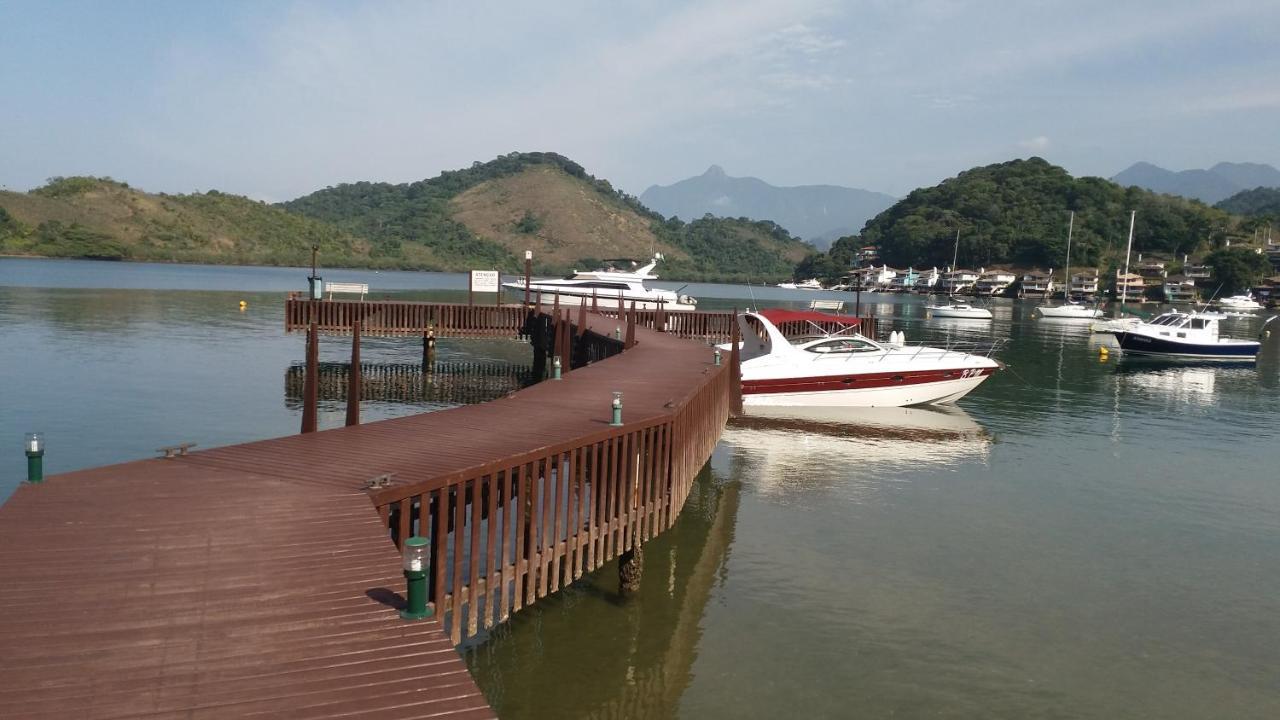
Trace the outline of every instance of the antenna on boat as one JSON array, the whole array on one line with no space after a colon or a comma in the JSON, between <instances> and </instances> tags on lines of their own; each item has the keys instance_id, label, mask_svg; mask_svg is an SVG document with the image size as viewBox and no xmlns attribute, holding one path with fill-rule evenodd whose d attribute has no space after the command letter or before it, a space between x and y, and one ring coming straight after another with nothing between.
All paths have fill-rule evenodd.
<instances>
[{"instance_id":1,"label":"antenna on boat","mask_svg":"<svg viewBox=\"0 0 1280 720\"><path fill-rule=\"evenodd\" d=\"M752 308L758 309L758 305L754 296L753 287L751 283L749 277L746 282L749 291L749 295L751 299Z\"/></svg>"}]
</instances>

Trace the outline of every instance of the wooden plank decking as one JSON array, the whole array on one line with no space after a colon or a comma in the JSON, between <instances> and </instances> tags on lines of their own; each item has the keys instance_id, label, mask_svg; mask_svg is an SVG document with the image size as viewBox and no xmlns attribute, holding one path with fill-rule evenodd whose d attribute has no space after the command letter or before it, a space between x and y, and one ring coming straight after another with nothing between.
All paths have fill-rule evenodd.
<instances>
[{"instance_id":1,"label":"wooden plank decking","mask_svg":"<svg viewBox=\"0 0 1280 720\"><path fill-rule=\"evenodd\" d=\"M388 503L408 509L412 498L430 498L459 523L432 523L432 538L468 528L451 546L473 549L469 576L456 553L452 609L455 640L459 634L462 582L476 588L481 518L503 513L502 544L513 548L506 519L521 490L485 467L553 452L558 464L545 463L544 493L561 486L560 448L601 447L616 440L637 458L634 472L620 453L611 498L663 498L666 524L682 504L685 480L708 456L727 414L726 395L730 374L713 364L707 347L641 329L636 348L489 404L65 474L19 488L0 510L0 718L425 717L473 718L493 716L439 622L445 588L437 588L437 619L405 623L395 609L405 584L387 522ZM664 518L652 504L619 508L592 527L561 531L558 504L553 537L549 518L529 533L528 556L497 577L514 582L519 610L520 578L539 579L538 598L548 592L548 569L573 549L570 537L612 535L632 521ZM609 401L613 390L623 391L625 428L609 428ZM365 480L390 473L390 486L366 491ZM670 472L656 473L663 436ZM644 444L654 473L639 467L640 445ZM599 318L597 332L609 333L616 320ZM492 558L496 528L490 522L487 548ZM579 543L578 570L584 568L585 544ZM676 443L682 434L697 435L697 442ZM579 492L587 470L578 467Z\"/></svg>"}]
</instances>

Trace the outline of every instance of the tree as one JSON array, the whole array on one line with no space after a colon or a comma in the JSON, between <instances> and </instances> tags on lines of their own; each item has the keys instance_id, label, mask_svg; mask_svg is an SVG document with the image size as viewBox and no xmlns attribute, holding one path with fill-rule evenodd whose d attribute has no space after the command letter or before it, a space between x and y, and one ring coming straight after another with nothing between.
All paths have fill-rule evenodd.
<instances>
[{"instance_id":1,"label":"tree","mask_svg":"<svg viewBox=\"0 0 1280 720\"><path fill-rule=\"evenodd\" d=\"M1204 262L1213 268L1213 282L1219 285L1216 291L1216 297L1222 297L1237 294L1259 283L1271 270L1271 266L1265 255L1252 248L1222 248L1209 254Z\"/></svg>"}]
</instances>

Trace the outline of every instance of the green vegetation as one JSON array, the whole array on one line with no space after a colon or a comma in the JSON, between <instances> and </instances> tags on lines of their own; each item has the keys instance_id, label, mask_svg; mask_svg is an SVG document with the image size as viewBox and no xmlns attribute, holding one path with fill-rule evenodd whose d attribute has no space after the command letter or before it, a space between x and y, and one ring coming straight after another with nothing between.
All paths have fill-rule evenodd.
<instances>
[{"instance_id":1,"label":"green vegetation","mask_svg":"<svg viewBox=\"0 0 1280 720\"><path fill-rule=\"evenodd\" d=\"M129 184L116 181L109 176L95 177L74 176L70 177L55 176L47 179L45 186L32 190L33 194L49 197L66 197L84 194L105 187L112 186L123 189L127 189Z\"/></svg>"},{"instance_id":2,"label":"green vegetation","mask_svg":"<svg viewBox=\"0 0 1280 720\"><path fill-rule=\"evenodd\" d=\"M1217 297L1225 297L1239 293L1258 284L1272 272L1272 266L1264 254L1253 248L1232 247L1215 250L1205 258L1205 264L1212 266Z\"/></svg>"},{"instance_id":3,"label":"green vegetation","mask_svg":"<svg viewBox=\"0 0 1280 720\"><path fill-rule=\"evenodd\" d=\"M1274 223L1280 220L1280 188L1259 187L1254 189L1241 192L1217 203L1215 207L1234 214L1250 217L1267 219Z\"/></svg>"},{"instance_id":4,"label":"green vegetation","mask_svg":"<svg viewBox=\"0 0 1280 720\"><path fill-rule=\"evenodd\" d=\"M859 246L878 245L882 261L892 266L949 266L952 262L956 229L960 230L959 266L966 267L1005 265L1024 267L1061 267L1065 254L1068 211L1075 211L1071 264L1082 266L1100 266L1125 249L1130 209L1138 211L1133 251L1174 254L1202 252L1221 242L1233 222L1227 213L1191 200L1148 192L1136 187L1123 188L1099 177L1072 178L1065 170L1035 157L972 169L933 187L918 189L867 223L860 235L839 238L829 253L834 263L822 269L848 268Z\"/></svg>"},{"instance_id":5,"label":"green vegetation","mask_svg":"<svg viewBox=\"0 0 1280 720\"><path fill-rule=\"evenodd\" d=\"M517 272L525 239L505 237L492 229L499 226L518 236L547 236L550 253L535 252L538 273L588 268L587 261L596 257L646 253L653 249L667 251L668 260L659 271L663 278L693 280L768 280L789 277L795 262L813 250L773 223L708 217L689 223L667 219L643 206L635 197L614 189L609 182L589 175L580 165L553 152L513 153L461 170L445 172L434 178L400 185L362 182L327 188L283 204L286 210L333 224L369 240L389 255L418 243L429 249L439 268L497 267ZM497 198L473 211L486 220L460 221L459 198L492 183L548 168L554 173L534 177L545 186L567 175L572 181L565 192L545 202L556 202L556 207L539 207L528 186L512 186ZM621 218L616 237L587 238L571 230L551 231L557 214L584 225L586 216ZM498 207L515 205L523 213L501 223L493 219Z\"/></svg>"}]
</instances>

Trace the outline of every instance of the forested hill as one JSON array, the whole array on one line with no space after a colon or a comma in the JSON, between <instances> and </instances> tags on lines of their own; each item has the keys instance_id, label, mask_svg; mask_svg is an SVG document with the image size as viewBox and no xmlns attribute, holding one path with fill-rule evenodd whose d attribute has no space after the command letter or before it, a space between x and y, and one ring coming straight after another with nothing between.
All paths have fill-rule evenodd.
<instances>
[{"instance_id":1,"label":"forested hill","mask_svg":"<svg viewBox=\"0 0 1280 720\"><path fill-rule=\"evenodd\" d=\"M499 268L513 273L521 269L524 250L533 250L538 273L592 268L602 259L629 257L643 260L659 250L669 259L657 271L665 279L770 281L790 277L795 263L815 250L771 222L707 218L688 223L663 218L564 157L550 153L515 153L408 185L362 182L324 189L278 207L216 191L186 195L149 194L110 178L54 178L45 186L26 193L0 192L0 254L152 261L307 265L312 246L319 246L323 265L436 270Z\"/></svg>"},{"instance_id":2,"label":"forested hill","mask_svg":"<svg viewBox=\"0 0 1280 720\"><path fill-rule=\"evenodd\" d=\"M1280 188L1259 187L1252 190L1246 190L1217 203L1215 207L1231 213L1256 218L1263 218L1274 221L1280 220Z\"/></svg>"},{"instance_id":3,"label":"forested hill","mask_svg":"<svg viewBox=\"0 0 1280 720\"><path fill-rule=\"evenodd\" d=\"M1123 254L1131 209L1137 211L1134 252L1189 253L1206 249L1212 233L1219 235L1232 224L1227 213L1198 202L1119 185L1097 177L1072 178L1064 169L1035 157L972 169L933 187L918 189L868 222L860 235L839 239L831 250L831 261L847 267L856 249L864 245L878 245L882 260L892 266L949 266L952 262L956 230L960 231L959 265L965 267L1003 265L1026 267L1063 267L1069 211L1075 210L1071 265L1099 265L1108 251Z\"/></svg>"},{"instance_id":4,"label":"forested hill","mask_svg":"<svg viewBox=\"0 0 1280 720\"><path fill-rule=\"evenodd\" d=\"M110 178L73 177L52 179L46 185L26 193L0 191L0 254L143 261L273 265L303 265L309 262L311 247L317 246L328 264L369 265L372 261L368 242L329 224L292 214L258 201L214 191L187 195L148 194Z\"/></svg>"},{"instance_id":5,"label":"forested hill","mask_svg":"<svg viewBox=\"0 0 1280 720\"><path fill-rule=\"evenodd\" d=\"M327 188L282 205L287 210L332 224L371 241L378 255L392 257L414 246L426 247L440 268L496 267L515 271L524 251L532 249L539 272L556 272L592 266L600 259L626 257L642 259L659 250L668 260L657 272L671 279L771 279L789 277L795 263L814 250L771 222L706 218L689 223L663 218L563 156L553 153L514 153L414 183L394 184L362 182Z\"/></svg>"}]
</instances>

